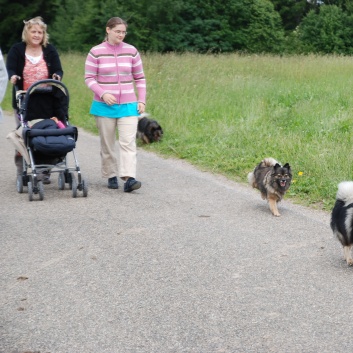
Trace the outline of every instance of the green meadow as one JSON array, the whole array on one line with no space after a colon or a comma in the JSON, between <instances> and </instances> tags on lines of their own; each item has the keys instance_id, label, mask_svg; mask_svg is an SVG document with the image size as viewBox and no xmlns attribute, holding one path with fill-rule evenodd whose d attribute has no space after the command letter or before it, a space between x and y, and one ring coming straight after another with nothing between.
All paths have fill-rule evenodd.
<instances>
[{"instance_id":1,"label":"green meadow","mask_svg":"<svg viewBox=\"0 0 353 353\"><path fill-rule=\"evenodd\" d=\"M244 55L152 54L143 54L143 61L148 85L147 110L164 128L164 138L159 144L139 145L145 149L165 157L172 157L186 160L203 170L221 174L237 182L247 183L247 175L264 157L273 157L283 164L289 162L293 172L293 183L286 197L294 202L319 209L330 210L333 206L338 182L352 179L353 154L352 149L353 115L353 61L351 57L325 56L288 56ZM93 95L83 82L85 54L62 54L61 58L65 72L63 81L70 93L70 117L72 123L96 134L95 120L88 113ZM10 87L2 107L10 111Z\"/></svg>"}]
</instances>

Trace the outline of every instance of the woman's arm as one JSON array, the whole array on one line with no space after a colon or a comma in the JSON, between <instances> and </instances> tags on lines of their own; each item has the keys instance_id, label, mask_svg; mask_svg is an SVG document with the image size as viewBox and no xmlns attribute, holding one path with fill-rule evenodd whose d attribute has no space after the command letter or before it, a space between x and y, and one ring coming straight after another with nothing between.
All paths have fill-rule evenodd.
<instances>
[{"instance_id":1,"label":"woman's arm","mask_svg":"<svg viewBox=\"0 0 353 353\"><path fill-rule=\"evenodd\" d=\"M0 103L1 103L3 99L6 92L7 85L8 81L8 76L4 60L1 50L0 48Z\"/></svg>"},{"instance_id":2,"label":"woman's arm","mask_svg":"<svg viewBox=\"0 0 353 353\"><path fill-rule=\"evenodd\" d=\"M21 76L22 72L18 72L19 63L20 55L19 49L14 46L12 46L9 51L7 55L6 66L8 77L9 81L10 80L12 76Z\"/></svg>"},{"instance_id":3,"label":"woman's arm","mask_svg":"<svg viewBox=\"0 0 353 353\"><path fill-rule=\"evenodd\" d=\"M105 90L98 84L97 80L99 67L99 63L95 55L94 56L91 50L87 56L85 63L85 83L88 87L90 89L97 95L101 98L102 98L105 92Z\"/></svg>"},{"instance_id":4,"label":"woman's arm","mask_svg":"<svg viewBox=\"0 0 353 353\"><path fill-rule=\"evenodd\" d=\"M63 71L60 58L58 53L56 49L53 45L49 44L47 48L43 50L45 51L49 50L47 55L45 54L47 57L46 61L49 69L49 77L52 78L61 80L63 77L64 72ZM59 76L59 78L54 76L55 75Z\"/></svg>"},{"instance_id":5,"label":"woman's arm","mask_svg":"<svg viewBox=\"0 0 353 353\"><path fill-rule=\"evenodd\" d=\"M145 106L146 102L146 81L144 73L142 61L139 53L137 51L137 55L133 58L132 67L133 68L132 73L135 83L138 95L138 102L143 103ZM142 106L141 105L141 110L143 110Z\"/></svg>"}]
</instances>

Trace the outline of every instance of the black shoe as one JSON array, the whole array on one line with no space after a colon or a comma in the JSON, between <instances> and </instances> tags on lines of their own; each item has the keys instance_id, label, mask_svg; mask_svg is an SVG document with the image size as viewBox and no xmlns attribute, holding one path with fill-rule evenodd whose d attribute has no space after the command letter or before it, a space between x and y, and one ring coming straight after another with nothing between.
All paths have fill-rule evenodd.
<instances>
[{"instance_id":1,"label":"black shoe","mask_svg":"<svg viewBox=\"0 0 353 353\"><path fill-rule=\"evenodd\" d=\"M46 170L42 171L44 172L39 172L37 175L37 181L42 181L43 184L49 184L51 183L50 176L50 172L49 172Z\"/></svg>"},{"instance_id":2,"label":"black shoe","mask_svg":"<svg viewBox=\"0 0 353 353\"><path fill-rule=\"evenodd\" d=\"M118 182L117 177L111 177L113 178L109 178L108 181L108 188L113 189L118 189Z\"/></svg>"},{"instance_id":3,"label":"black shoe","mask_svg":"<svg viewBox=\"0 0 353 353\"><path fill-rule=\"evenodd\" d=\"M50 173L48 171L44 171L43 174L42 180L43 184L46 184L47 185L51 183L50 177Z\"/></svg>"},{"instance_id":4,"label":"black shoe","mask_svg":"<svg viewBox=\"0 0 353 353\"><path fill-rule=\"evenodd\" d=\"M138 181L131 177L125 182L124 187L124 192L131 192L131 191L139 189L141 186L141 182Z\"/></svg>"},{"instance_id":5,"label":"black shoe","mask_svg":"<svg viewBox=\"0 0 353 353\"><path fill-rule=\"evenodd\" d=\"M43 184L49 185L50 183L51 185L50 175L46 175L48 176L44 176L42 180Z\"/></svg>"}]
</instances>

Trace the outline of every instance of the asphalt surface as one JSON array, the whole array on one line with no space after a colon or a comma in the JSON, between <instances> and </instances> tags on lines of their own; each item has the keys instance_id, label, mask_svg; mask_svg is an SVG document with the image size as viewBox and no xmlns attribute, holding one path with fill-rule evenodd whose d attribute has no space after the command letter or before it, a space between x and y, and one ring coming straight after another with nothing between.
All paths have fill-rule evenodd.
<instances>
[{"instance_id":1,"label":"asphalt surface","mask_svg":"<svg viewBox=\"0 0 353 353\"><path fill-rule=\"evenodd\" d=\"M1 171L0 178L0 353L94 353L271 352L352 352L353 269L348 267L343 259L341 246L333 236L329 226L330 215L295 205L286 200L279 204L280 218L273 217L257 190L199 170L182 161L162 158L138 149L138 177L142 182L142 188L132 193L124 193L122 189L110 190L100 175L99 138L80 130L76 151L82 172L89 185L88 197L73 198L70 189L58 190L57 175L52 176L53 183L45 186L45 200L28 201L28 193L17 193L12 144L4 137L13 129L13 118L7 116L0 126Z\"/></svg>"}]
</instances>

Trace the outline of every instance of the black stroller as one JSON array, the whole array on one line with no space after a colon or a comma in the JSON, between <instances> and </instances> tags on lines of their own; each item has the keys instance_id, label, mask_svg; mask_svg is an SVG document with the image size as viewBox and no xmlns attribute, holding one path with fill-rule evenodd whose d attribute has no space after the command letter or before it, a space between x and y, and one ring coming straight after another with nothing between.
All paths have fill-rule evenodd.
<instances>
[{"instance_id":1,"label":"black stroller","mask_svg":"<svg viewBox=\"0 0 353 353\"><path fill-rule=\"evenodd\" d=\"M23 166L22 173L17 176L17 191L22 194L25 186L28 190L29 200L32 201L34 196L38 194L40 200L44 200L44 188L42 178L45 173L58 173L58 184L59 190L64 190L67 183L72 192L72 197L76 198L79 190L86 198L88 193L87 183L82 177L80 169L75 152L76 143L78 136L77 128L69 124L68 108L69 106L69 94L67 89L64 84L59 81L50 79L39 81L30 86L27 91L17 91L16 96L18 111L21 124L18 130L21 130L22 138L26 154L23 157ZM67 153L72 152L75 165L70 168L67 163Z\"/></svg>"}]
</instances>

